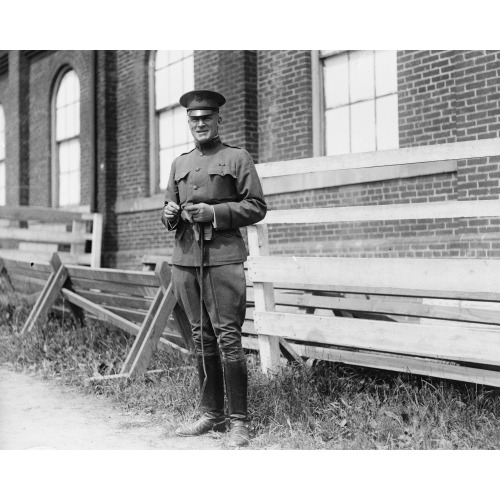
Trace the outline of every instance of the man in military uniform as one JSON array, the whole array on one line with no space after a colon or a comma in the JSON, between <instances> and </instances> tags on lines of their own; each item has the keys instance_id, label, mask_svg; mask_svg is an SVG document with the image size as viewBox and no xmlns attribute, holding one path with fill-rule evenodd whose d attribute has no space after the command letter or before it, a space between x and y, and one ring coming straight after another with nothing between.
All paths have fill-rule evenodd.
<instances>
[{"instance_id":1,"label":"man in military uniform","mask_svg":"<svg viewBox=\"0 0 500 500\"><path fill-rule=\"evenodd\" d=\"M162 216L162 220L167 229L176 231L172 263L172 279L175 295L189 319L196 348L198 373L200 382L202 416L196 422L182 426L175 431L179 436L197 436L212 430L221 431L226 429L226 418L224 412L224 381L226 389L230 430L229 446L245 446L249 443L247 400L247 365L241 341L241 328L245 317L246 301L246 285L243 264L248 254L239 228L258 222L264 218L267 209L260 182L253 161L246 150L221 142L218 134L222 119L218 110L225 102L225 98L217 92L202 90L185 93L179 103L187 109L188 123L197 147L173 160Z\"/></svg>"}]
</instances>

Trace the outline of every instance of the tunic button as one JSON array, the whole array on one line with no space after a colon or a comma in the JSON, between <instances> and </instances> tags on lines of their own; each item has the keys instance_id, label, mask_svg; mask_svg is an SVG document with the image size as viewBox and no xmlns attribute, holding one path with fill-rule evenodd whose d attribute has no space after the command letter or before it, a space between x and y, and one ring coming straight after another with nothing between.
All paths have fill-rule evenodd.
<instances>
[{"instance_id":1,"label":"tunic button","mask_svg":"<svg viewBox=\"0 0 500 500\"><path fill-rule=\"evenodd\" d=\"M200 171L200 169L198 166L196 169L195 167L195 171L198 171L196 172Z\"/></svg>"},{"instance_id":2,"label":"tunic button","mask_svg":"<svg viewBox=\"0 0 500 500\"><path fill-rule=\"evenodd\" d=\"M193 186L193 189L196 190L198 189L198 186Z\"/></svg>"}]
</instances>

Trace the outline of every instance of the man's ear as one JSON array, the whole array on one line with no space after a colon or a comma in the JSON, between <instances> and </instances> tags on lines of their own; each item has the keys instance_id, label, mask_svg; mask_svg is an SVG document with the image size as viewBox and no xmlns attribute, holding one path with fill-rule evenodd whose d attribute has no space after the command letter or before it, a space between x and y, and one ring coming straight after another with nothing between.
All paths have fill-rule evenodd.
<instances>
[{"instance_id":1,"label":"man's ear","mask_svg":"<svg viewBox=\"0 0 500 500\"><path fill-rule=\"evenodd\" d=\"M222 116L219 115L217 121L219 127L222 123Z\"/></svg>"}]
</instances>

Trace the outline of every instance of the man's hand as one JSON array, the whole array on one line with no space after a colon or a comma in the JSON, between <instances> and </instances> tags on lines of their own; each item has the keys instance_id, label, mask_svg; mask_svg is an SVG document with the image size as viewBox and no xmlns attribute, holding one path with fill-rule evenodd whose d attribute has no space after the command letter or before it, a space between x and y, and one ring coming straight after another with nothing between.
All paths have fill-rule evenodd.
<instances>
[{"instance_id":1,"label":"man's hand","mask_svg":"<svg viewBox=\"0 0 500 500\"><path fill-rule=\"evenodd\" d=\"M180 208L178 205L171 201L163 208L162 212L161 219L164 225L167 227L167 222L169 221L173 221L178 215Z\"/></svg>"},{"instance_id":2,"label":"man's hand","mask_svg":"<svg viewBox=\"0 0 500 500\"><path fill-rule=\"evenodd\" d=\"M200 204L195 204L187 206L186 205L184 209L192 216L194 222L199 222L203 223L208 222L212 222L214 219L214 212L213 208L209 205L205 203L198 203Z\"/></svg>"}]
</instances>

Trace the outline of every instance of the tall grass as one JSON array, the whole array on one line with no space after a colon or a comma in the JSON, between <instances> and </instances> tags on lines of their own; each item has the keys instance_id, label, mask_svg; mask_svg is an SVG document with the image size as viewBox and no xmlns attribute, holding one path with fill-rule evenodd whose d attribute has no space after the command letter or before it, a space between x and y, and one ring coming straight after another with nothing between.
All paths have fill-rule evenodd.
<instances>
[{"instance_id":1,"label":"tall grass","mask_svg":"<svg viewBox=\"0 0 500 500\"><path fill-rule=\"evenodd\" d=\"M250 378L249 403L254 437L250 447L256 449L500 449L500 390L471 384L324 362L318 362L311 368L286 366L274 379L269 379L260 372L258 355L249 353L247 357ZM28 313L27 308L18 303L14 306L0 305L0 362L14 369L33 372L47 378L80 387L82 391L106 396L121 408L144 415L152 423L164 425L166 436L170 436L178 424L196 417L198 410L198 382L192 360L164 351L155 352L150 368L164 371L127 381L119 380L89 383L88 378L94 375L118 373L134 337L100 323L90 321L82 328L69 317L62 320L52 318L24 336L19 333Z\"/></svg>"}]
</instances>

